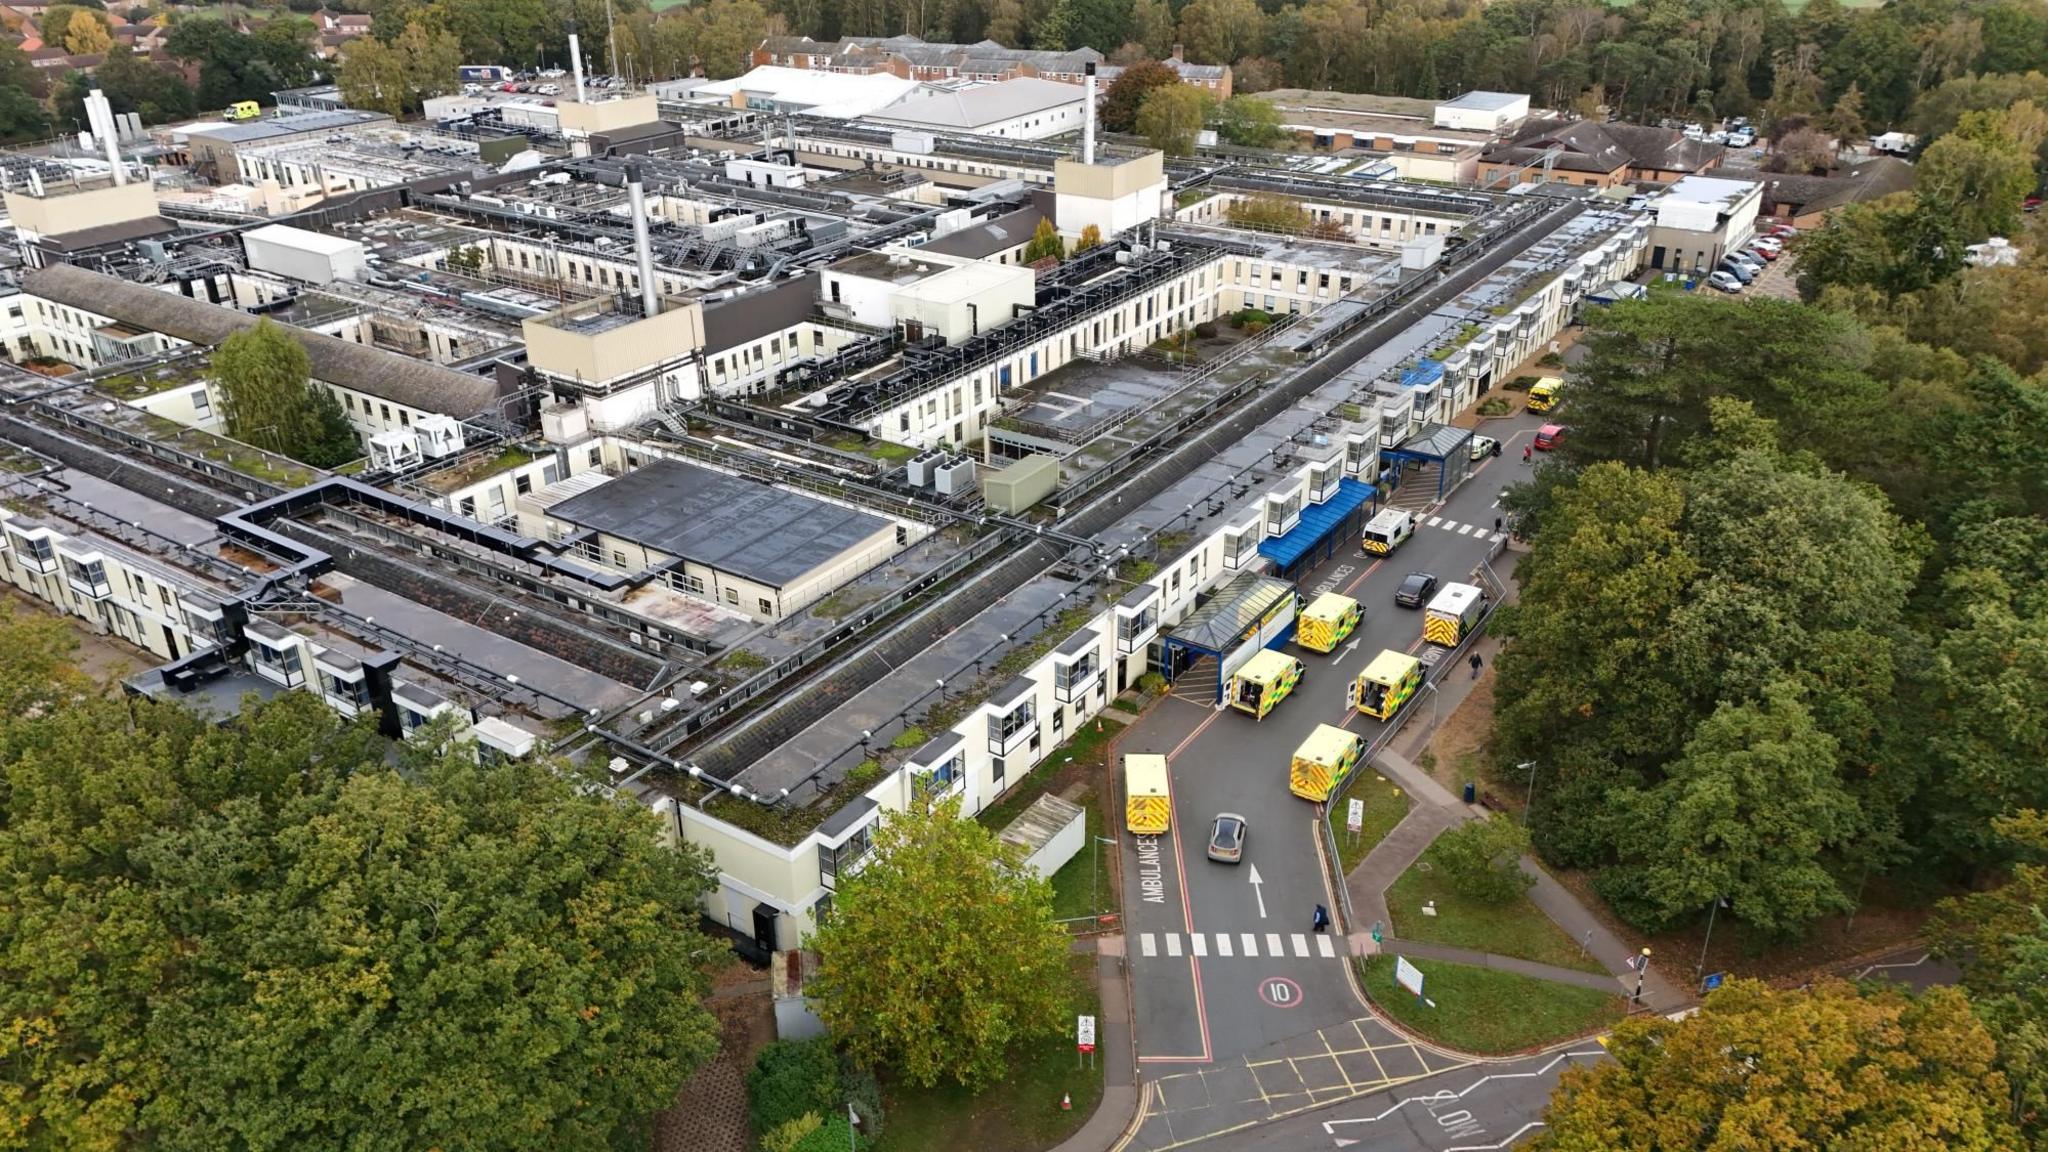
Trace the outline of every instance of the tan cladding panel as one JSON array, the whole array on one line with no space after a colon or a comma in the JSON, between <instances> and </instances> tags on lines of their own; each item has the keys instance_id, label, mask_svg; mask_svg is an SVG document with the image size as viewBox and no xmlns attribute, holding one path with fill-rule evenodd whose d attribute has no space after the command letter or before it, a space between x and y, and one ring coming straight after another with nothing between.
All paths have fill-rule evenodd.
<instances>
[{"instance_id":1,"label":"tan cladding panel","mask_svg":"<svg viewBox=\"0 0 2048 1152\"><path fill-rule=\"evenodd\" d=\"M578 132L589 134L615 132L625 128L652 123L658 120L657 100L652 94L640 94L611 100L586 103L569 100L560 101L556 107L561 131Z\"/></svg>"},{"instance_id":2,"label":"tan cladding panel","mask_svg":"<svg viewBox=\"0 0 2048 1152\"><path fill-rule=\"evenodd\" d=\"M583 332L535 319L525 320L523 328L530 363L542 372L599 385L683 356L703 346L702 310L700 303L667 301L658 317L645 318L597 332Z\"/></svg>"},{"instance_id":3,"label":"tan cladding panel","mask_svg":"<svg viewBox=\"0 0 2048 1152\"><path fill-rule=\"evenodd\" d=\"M1072 195L1105 200L1121 199L1164 181L1163 152L1152 151L1114 165L1104 164L1086 165L1077 161L1059 160L1055 162L1055 191L1061 195Z\"/></svg>"},{"instance_id":4,"label":"tan cladding panel","mask_svg":"<svg viewBox=\"0 0 2048 1152\"><path fill-rule=\"evenodd\" d=\"M132 181L126 185L71 191L60 186L48 188L49 195L38 197L10 190L3 197L9 216L17 228L43 236L59 236L91 228L148 218L157 214L157 203L150 185L143 181Z\"/></svg>"}]
</instances>

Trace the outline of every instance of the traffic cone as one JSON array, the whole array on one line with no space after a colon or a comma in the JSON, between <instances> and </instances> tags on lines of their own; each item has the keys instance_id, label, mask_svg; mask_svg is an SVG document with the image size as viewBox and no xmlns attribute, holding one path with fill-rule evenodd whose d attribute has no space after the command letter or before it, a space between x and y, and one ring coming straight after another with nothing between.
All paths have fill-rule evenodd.
<instances>
[{"instance_id":1,"label":"traffic cone","mask_svg":"<svg viewBox=\"0 0 2048 1152\"><path fill-rule=\"evenodd\" d=\"M1063 1111L1071 1111L1071 1097L1070 1093L1064 1093L1061 1106Z\"/></svg>"}]
</instances>

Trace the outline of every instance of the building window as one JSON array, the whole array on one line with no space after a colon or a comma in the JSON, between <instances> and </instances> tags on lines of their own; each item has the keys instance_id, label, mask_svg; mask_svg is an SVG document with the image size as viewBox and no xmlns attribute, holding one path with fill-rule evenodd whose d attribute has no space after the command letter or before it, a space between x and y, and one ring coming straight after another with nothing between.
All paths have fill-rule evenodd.
<instances>
[{"instance_id":1,"label":"building window","mask_svg":"<svg viewBox=\"0 0 2048 1152\"><path fill-rule=\"evenodd\" d=\"M369 707L371 702L368 686L364 681L344 679L324 670L320 673L324 694L359 711Z\"/></svg>"},{"instance_id":2,"label":"building window","mask_svg":"<svg viewBox=\"0 0 2048 1152\"><path fill-rule=\"evenodd\" d=\"M773 608L771 600L765 597L758 598L759 612L763 615L773 615Z\"/></svg>"},{"instance_id":3,"label":"building window","mask_svg":"<svg viewBox=\"0 0 2048 1152\"><path fill-rule=\"evenodd\" d=\"M736 607L739 601L737 589L727 587L722 591L725 602Z\"/></svg>"}]
</instances>

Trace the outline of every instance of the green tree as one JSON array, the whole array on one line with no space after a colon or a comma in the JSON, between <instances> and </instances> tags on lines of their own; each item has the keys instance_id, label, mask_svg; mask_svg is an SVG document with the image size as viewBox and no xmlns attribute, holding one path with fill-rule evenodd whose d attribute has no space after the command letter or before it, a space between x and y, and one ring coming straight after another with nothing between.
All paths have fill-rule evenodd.
<instances>
[{"instance_id":1,"label":"green tree","mask_svg":"<svg viewBox=\"0 0 2048 1152\"><path fill-rule=\"evenodd\" d=\"M1139 44L1150 58L1156 59L1164 57L1170 52L1175 33L1174 15L1168 0L1135 0L1131 8L1127 33L1131 40Z\"/></svg>"},{"instance_id":2,"label":"green tree","mask_svg":"<svg viewBox=\"0 0 2048 1152\"><path fill-rule=\"evenodd\" d=\"M117 46L90 76L80 73L69 74L51 97L58 116L86 125L84 101L94 87L101 90L116 113L137 113L147 125L191 117L197 109L194 91L175 70L152 63L148 58Z\"/></svg>"},{"instance_id":3,"label":"green tree","mask_svg":"<svg viewBox=\"0 0 2048 1152\"><path fill-rule=\"evenodd\" d=\"M698 1004L709 982L695 955L717 950L696 932L696 897L716 880L705 855L661 846L657 821L642 808L583 787L568 765L533 761L479 765L466 741L401 749L396 768L369 726L345 726L314 694L287 693L220 726L168 704L110 698L0 724L0 922L0 1097L9 1101L9 1140L21 1147L113 1150L307 1147L613 1149L717 1049L716 1023Z\"/></svg>"},{"instance_id":4,"label":"green tree","mask_svg":"<svg viewBox=\"0 0 2048 1152\"><path fill-rule=\"evenodd\" d=\"M1969 243L1954 217L1926 198L1900 193L1877 200L1850 205L1834 213L1820 229L1801 238L1798 247L1798 286L1802 300L1813 301L1830 287L1870 287L1893 299L1951 278L1961 269L1965 247Z\"/></svg>"},{"instance_id":5,"label":"green tree","mask_svg":"<svg viewBox=\"0 0 2048 1152\"><path fill-rule=\"evenodd\" d=\"M1634 1018L1618 1026L1607 1045L1612 1060L1567 1069L1545 1114L1546 1128L1530 1146L1537 1152L1702 1152L1738 1148L1886 1149L1890 1152L1991 1152L2015 1148L2019 1135L2006 1120L2006 1081L1994 1066L1995 1044L1958 991L1937 987L1917 999L1893 987L1863 992L1837 981L1823 980L1807 990L1784 992L1745 979L1710 994L1699 1013L1679 1023L1656 1016Z\"/></svg>"},{"instance_id":6,"label":"green tree","mask_svg":"<svg viewBox=\"0 0 2048 1152\"><path fill-rule=\"evenodd\" d=\"M1190 58L1200 62L1228 64L1255 53L1263 46L1266 16L1255 0L1193 0L1180 11L1181 40L1185 45Z\"/></svg>"},{"instance_id":7,"label":"green tree","mask_svg":"<svg viewBox=\"0 0 2048 1152\"><path fill-rule=\"evenodd\" d=\"M1429 849L1429 858L1440 875L1461 895L1487 903L1506 903L1524 894L1535 882L1534 876L1523 871L1519 863L1530 847L1528 830L1505 816L1495 815L1487 819L1466 822L1442 833Z\"/></svg>"},{"instance_id":8,"label":"green tree","mask_svg":"<svg viewBox=\"0 0 2048 1152\"><path fill-rule=\"evenodd\" d=\"M311 21L302 18L278 16L264 22L246 35L221 18L201 17L179 20L166 40L165 51L174 58L199 65L200 73L197 95L200 105L219 109L237 101L253 100L269 105L276 90L308 84L320 69L312 50L314 31Z\"/></svg>"},{"instance_id":9,"label":"green tree","mask_svg":"<svg viewBox=\"0 0 2048 1152\"><path fill-rule=\"evenodd\" d=\"M457 83L457 70L462 62L461 43L451 32L414 20L389 42L362 36L348 45L335 78L350 106L374 108L398 117L419 111L425 99L450 91Z\"/></svg>"},{"instance_id":10,"label":"green tree","mask_svg":"<svg viewBox=\"0 0 2048 1152\"><path fill-rule=\"evenodd\" d=\"M2036 165L2043 138L2043 114L2037 106L2025 101L2001 112L1964 112L1955 131L1940 138L1925 150L1917 167L1916 194L1930 209L1948 215L1964 242L1977 242L1993 235L2009 236L2019 228L2021 201L2038 186Z\"/></svg>"},{"instance_id":11,"label":"green tree","mask_svg":"<svg viewBox=\"0 0 2048 1152\"><path fill-rule=\"evenodd\" d=\"M229 432L237 438L320 467L331 467L358 458L361 446L333 394L310 383L310 360L304 347L280 325L264 320L227 338L216 350L211 364L222 393Z\"/></svg>"},{"instance_id":12,"label":"green tree","mask_svg":"<svg viewBox=\"0 0 2048 1152\"><path fill-rule=\"evenodd\" d=\"M28 93L35 78L35 71L25 55L16 45L0 42L0 141L17 141L42 138L49 133L49 118L44 108Z\"/></svg>"},{"instance_id":13,"label":"green tree","mask_svg":"<svg viewBox=\"0 0 2048 1152\"><path fill-rule=\"evenodd\" d=\"M1102 129L1109 132L1128 133L1136 131L1138 112L1147 95L1155 89L1181 83L1177 73L1155 60L1127 67L1110 85L1104 95L1099 112Z\"/></svg>"},{"instance_id":14,"label":"green tree","mask_svg":"<svg viewBox=\"0 0 2048 1152\"><path fill-rule=\"evenodd\" d=\"M960 819L957 802L946 802L927 812L913 811L884 818L868 866L844 881L832 915L813 938L820 969L808 987L821 1018L859 1063L885 1063L908 1083L931 1087L947 1076L974 1090L1003 1077L1015 1046L1063 1035L1071 988L1066 935L1053 920L1050 884L1023 867L1019 853L973 821Z\"/></svg>"},{"instance_id":15,"label":"green tree","mask_svg":"<svg viewBox=\"0 0 2048 1152\"><path fill-rule=\"evenodd\" d=\"M1229 143L1245 147L1269 147L1283 137L1279 112L1270 102L1254 96L1238 95L1222 102L1217 110L1219 135Z\"/></svg>"},{"instance_id":16,"label":"green tree","mask_svg":"<svg viewBox=\"0 0 2048 1152\"><path fill-rule=\"evenodd\" d=\"M1732 916L1769 933L1791 936L1826 914L1852 908L1850 897L1822 862L1824 852L1842 846L1860 826L1856 803L1836 773L1840 752L1834 739L1818 728L1793 686L1782 682L1766 687L1762 701L1723 705L1700 725L1663 782L1650 790L1617 792L1613 802L1624 829L1621 866L1607 874L1610 892L1619 880L1639 906L1631 919L1668 924L1727 899Z\"/></svg>"},{"instance_id":17,"label":"green tree","mask_svg":"<svg viewBox=\"0 0 2048 1152\"><path fill-rule=\"evenodd\" d=\"M1191 155L1214 102L1205 90L1181 84L1159 88L1147 95L1138 113L1136 129L1153 146L1171 156Z\"/></svg>"}]
</instances>

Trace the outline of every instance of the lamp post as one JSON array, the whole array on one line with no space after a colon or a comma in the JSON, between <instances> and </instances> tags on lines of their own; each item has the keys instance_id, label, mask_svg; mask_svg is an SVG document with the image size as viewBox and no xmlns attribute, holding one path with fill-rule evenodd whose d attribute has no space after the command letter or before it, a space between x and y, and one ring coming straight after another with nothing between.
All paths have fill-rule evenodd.
<instances>
[{"instance_id":1,"label":"lamp post","mask_svg":"<svg viewBox=\"0 0 2048 1152\"><path fill-rule=\"evenodd\" d=\"M1651 953L1650 947L1643 947L1635 963L1638 976L1638 981L1634 992L1631 998L1631 1005L1641 1004Z\"/></svg>"},{"instance_id":2,"label":"lamp post","mask_svg":"<svg viewBox=\"0 0 2048 1152\"><path fill-rule=\"evenodd\" d=\"M1696 975L1703 977L1706 960L1711 940L1711 935L1719 907L1724 906L1727 902L1725 898L1717 895L1710 906L1710 916L1701 952L1699 961L1696 965Z\"/></svg>"},{"instance_id":3,"label":"lamp post","mask_svg":"<svg viewBox=\"0 0 2048 1152\"><path fill-rule=\"evenodd\" d=\"M1524 827L1528 826L1530 810L1533 806L1533 795L1536 778L1537 762L1532 760L1517 764L1517 771L1527 769L1529 776L1529 783L1521 822Z\"/></svg>"}]
</instances>

